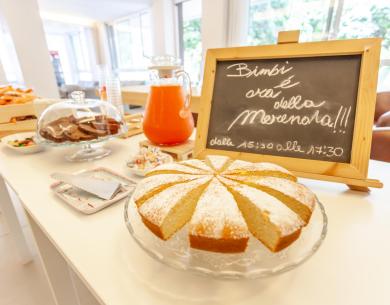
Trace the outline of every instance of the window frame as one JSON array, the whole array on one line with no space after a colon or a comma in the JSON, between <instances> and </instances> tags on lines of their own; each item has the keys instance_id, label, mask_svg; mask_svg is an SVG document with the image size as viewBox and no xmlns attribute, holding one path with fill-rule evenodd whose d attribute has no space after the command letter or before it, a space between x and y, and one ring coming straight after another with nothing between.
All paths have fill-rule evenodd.
<instances>
[{"instance_id":1,"label":"window frame","mask_svg":"<svg viewBox=\"0 0 390 305\"><path fill-rule=\"evenodd\" d=\"M149 59L150 55L145 54L145 39L143 31L142 15L149 14L151 13L150 9L144 9L139 11L138 11L126 16L116 19L110 23L106 23L106 30L109 43L110 56L111 62L111 66L120 73L121 72L136 72L145 71L145 69L142 65L134 67L134 64L132 68L121 68L120 66L118 42L117 33L115 29L115 25L125 21L129 22L133 19L137 19L138 27L141 43L142 52L142 56Z\"/></svg>"}]
</instances>

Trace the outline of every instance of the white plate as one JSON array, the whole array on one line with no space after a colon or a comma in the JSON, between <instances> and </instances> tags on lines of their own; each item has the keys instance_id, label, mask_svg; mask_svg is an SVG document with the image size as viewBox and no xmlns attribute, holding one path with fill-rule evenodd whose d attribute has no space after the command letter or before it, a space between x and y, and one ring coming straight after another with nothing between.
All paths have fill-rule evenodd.
<instances>
[{"instance_id":1,"label":"white plate","mask_svg":"<svg viewBox=\"0 0 390 305\"><path fill-rule=\"evenodd\" d=\"M25 154L31 154L39 152L43 150L44 148L43 146L37 143L36 138L36 133L34 132L21 132L23 133L18 133L6 136L1 139L1 142L9 148L20 153ZM18 140L23 140L27 138L33 138L36 145L24 147L15 147L9 144L8 142Z\"/></svg>"}]
</instances>

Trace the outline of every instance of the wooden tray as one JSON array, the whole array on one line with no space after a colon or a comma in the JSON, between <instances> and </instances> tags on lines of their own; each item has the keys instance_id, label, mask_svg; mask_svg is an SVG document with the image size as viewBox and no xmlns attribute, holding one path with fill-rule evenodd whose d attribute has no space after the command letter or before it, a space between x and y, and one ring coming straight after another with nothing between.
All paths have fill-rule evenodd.
<instances>
[{"instance_id":1,"label":"wooden tray","mask_svg":"<svg viewBox=\"0 0 390 305\"><path fill-rule=\"evenodd\" d=\"M143 115L140 112L139 114L125 115L124 117L128 130L125 134L124 134L120 137L124 139L126 138L143 133L142 122Z\"/></svg>"},{"instance_id":2,"label":"wooden tray","mask_svg":"<svg viewBox=\"0 0 390 305\"><path fill-rule=\"evenodd\" d=\"M11 118L16 117L31 115L36 115L34 104L31 102L23 104L18 104L4 105L0 106L0 137L3 137L12 134L20 132L28 131L32 131L36 129L37 119L32 119L11 123Z\"/></svg>"},{"instance_id":3,"label":"wooden tray","mask_svg":"<svg viewBox=\"0 0 390 305\"><path fill-rule=\"evenodd\" d=\"M140 147L156 147L160 149L161 151L170 155L175 159L180 161L189 159L193 156L194 142L193 140L187 140L185 143L177 145L171 146L161 146L153 144L149 141L148 140L144 140L139 143Z\"/></svg>"}]
</instances>

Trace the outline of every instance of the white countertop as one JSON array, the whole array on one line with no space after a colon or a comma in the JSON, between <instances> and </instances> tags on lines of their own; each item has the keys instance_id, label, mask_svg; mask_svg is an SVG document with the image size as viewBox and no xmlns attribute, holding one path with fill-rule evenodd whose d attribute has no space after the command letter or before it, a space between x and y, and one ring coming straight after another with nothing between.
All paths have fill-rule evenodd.
<instances>
[{"instance_id":1,"label":"white countertop","mask_svg":"<svg viewBox=\"0 0 390 305\"><path fill-rule=\"evenodd\" d=\"M130 155L137 150L142 135L125 140L113 140L106 144L114 151L109 157L90 163L70 163L64 160L65 149L53 148L34 155L18 155L4 146L0 146L0 170L4 178L19 196L25 208L100 302L110 305L141 304L244 304L303 305L390 304L390 164L371 161L369 177L380 179L386 186L382 189L374 189L368 194L348 190L345 185L315 181L303 180L318 196L325 207L329 220L328 235L318 252L304 264L293 271L267 279L240 281L220 281L174 270L152 259L137 246L129 234L123 220L124 201L93 215L84 215L70 208L54 195L48 186L53 182L49 176L53 171L73 172L81 169L105 166L124 174L128 173L125 164Z\"/></svg>"}]
</instances>

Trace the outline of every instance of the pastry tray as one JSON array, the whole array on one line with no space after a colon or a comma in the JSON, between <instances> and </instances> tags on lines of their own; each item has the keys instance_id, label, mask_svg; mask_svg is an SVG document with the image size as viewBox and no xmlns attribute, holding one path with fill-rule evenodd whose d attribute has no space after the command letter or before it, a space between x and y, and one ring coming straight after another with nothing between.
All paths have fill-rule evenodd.
<instances>
[{"instance_id":1,"label":"pastry tray","mask_svg":"<svg viewBox=\"0 0 390 305\"><path fill-rule=\"evenodd\" d=\"M327 229L327 217L323 205L317 201L309 224L303 228L300 237L291 245L285 249L277 253L271 252L261 243L251 235L245 252L236 254L226 254L204 251L190 248L188 238L188 224L181 229L172 237L166 241L161 240L148 230L143 223L132 198L129 199L125 206L124 216L126 225L130 234L139 246L150 256L164 264L177 269L221 279L245 279L262 278L286 272L297 267L306 261L318 250L326 235Z\"/></svg>"},{"instance_id":2,"label":"pastry tray","mask_svg":"<svg viewBox=\"0 0 390 305\"><path fill-rule=\"evenodd\" d=\"M125 198L131 195L134 190L137 183L134 181L109 169L102 167L101 167L90 170L85 170L77 172L76 174L103 180L112 180L117 181L122 184L122 190L113 198L109 200L102 199L95 196L66 183L59 181L51 185L51 188L57 196L63 200L66 203L77 210L85 214L92 214Z\"/></svg>"}]
</instances>

